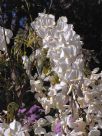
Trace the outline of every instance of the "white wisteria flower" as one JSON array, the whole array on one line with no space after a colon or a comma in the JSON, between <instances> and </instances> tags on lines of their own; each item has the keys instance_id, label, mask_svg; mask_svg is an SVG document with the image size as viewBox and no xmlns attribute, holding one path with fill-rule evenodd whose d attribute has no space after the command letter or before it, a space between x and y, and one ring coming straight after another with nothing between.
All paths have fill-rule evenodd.
<instances>
[{"instance_id":1,"label":"white wisteria flower","mask_svg":"<svg viewBox=\"0 0 102 136\"><path fill-rule=\"evenodd\" d=\"M3 136L30 136L28 132L27 133L28 130L22 127L21 123L15 120L13 120L10 124L6 124L2 123L0 125L0 134Z\"/></svg>"},{"instance_id":2,"label":"white wisteria flower","mask_svg":"<svg viewBox=\"0 0 102 136\"><path fill-rule=\"evenodd\" d=\"M5 131L8 127L9 126L5 123L0 123L0 135L3 136L3 135Z\"/></svg>"},{"instance_id":3,"label":"white wisteria flower","mask_svg":"<svg viewBox=\"0 0 102 136\"><path fill-rule=\"evenodd\" d=\"M55 17L54 16L50 14L49 15L47 14L41 13L37 14L39 15L39 18L35 18L37 19L35 21L31 23L32 29L33 27L34 31L35 29L39 37L40 36L42 38L44 38L47 34L48 33L50 28L52 28L55 24Z\"/></svg>"},{"instance_id":4,"label":"white wisteria flower","mask_svg":"<svg viewBox=\"0 0 102 136\"><path fill-rule=\"evenodd\" d=\"M40 127L36 127L34 132L35 132L36 135L43 135L41 134L45 135L46 134L46 130L44 128Z\"/></svg>"},{"instance_id":5,"label":"white wisteria flower","mask_svg":"<svg viewBox=\"0 0 102 136\"><path fill-rule=\"evenodd\" d=\"M96 127L92 128L88 134L88 136L100 136L100 131L96 128L94 128Z\"/></svg>"},{"instance_id":6,"label":"white wisteria flower","mask_svg":"<svg viewBox=\"0 0 102 136\"><path fill-rule=\"evenodd\" d=\"M22 57L22 58L25 70L26 69L28 69L29 65L28 67L29 63L29 58L25 55L23 56Z\"/></svg>"},{"instance_id":7,"label":"white wisteria flower","mask_svg":"<svg viewBox=\"0 0 102 136\"><path fill-rule=\"evenodd\" d=\"M11 37L12 39L13 34L11 30L7 29L4 28L0 26L0 50L3 51L7 52L6 42L8 45L10 42Z\"/></svg>"}]
</instances>

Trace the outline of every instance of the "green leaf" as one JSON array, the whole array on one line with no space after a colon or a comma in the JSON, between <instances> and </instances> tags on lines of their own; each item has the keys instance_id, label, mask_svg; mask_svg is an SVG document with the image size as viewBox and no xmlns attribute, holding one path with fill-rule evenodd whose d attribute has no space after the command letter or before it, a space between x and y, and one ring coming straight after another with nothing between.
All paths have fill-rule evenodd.
<instances>
[{"instance_id":1,"label":"green leaf","mask_svg":"<svg viewBox=\"0 0 102 136\"><path fill-rule=\"evenodd\" d=\"M7 122L9 122L13 121L14 117L15 119L15 114L17 111L19 107L19 105L17 103L13 102L12 102L8 104L7 109Z\"/></svg>"}]
</instances>

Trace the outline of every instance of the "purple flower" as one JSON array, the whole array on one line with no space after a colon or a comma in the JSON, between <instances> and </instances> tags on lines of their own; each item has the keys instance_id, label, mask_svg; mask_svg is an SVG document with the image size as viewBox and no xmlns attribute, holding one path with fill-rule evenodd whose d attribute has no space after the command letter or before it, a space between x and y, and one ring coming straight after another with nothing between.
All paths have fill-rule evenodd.
<instances>
[{"instance_id":1,"label":"purple flower","mask_svg":"<svg viewBox=\"0 0 102 136\"><path fill-rule=\"evenodd\" d=\"M29 123L33 123L35 121L39 119L39 116L35 114L32 114L32 115L27 118L27 119Z\"/></svg>"},{"instance_id":2,"label":"purple flower","mask_svg":"<svg viewBox=\"0 0 102 136\"><path fill-rule=\"evenodd\" d=\"M40 118L42 112L44 112L44 111L41 107L36 105L35 103L33 106L32 106L28 109L24 108L20 108L18 111L18 116L21 115L23 115L22 119L23 117L22 121L23 119L23 124L29 123L28 124L28 126Z\"/></svg>"},{"instance_id":3,"label":"purple flower","mask_svg":"<svg viewBox=\"0 0 102 136\"><path fill-rule=\"evenodd\" d=\"M62 123L58 122L55 124L54 133L56 133L57 134L61 132L62 130L61 124Z\"/></svg>"},{"instance_id":4,"label":"purple flower","mask_svg":"<svg viewBox=\"0 0 102 136\"><path fill-rule=\"evenodd\" d=\"M18 114L22 114L26 112L26 108L21 108L18 110Z\"/></svg>"},{"instance_id":5,"label":"purple flower","mask_svg":"<svg viewBox=\"0 0 102 136\"><path fill-rule=\"evenodd\" d=\"M36 105L33 105L27 112L26 114L28 115L33 113L37 113L40 109L40 107Z\"/></svg>"}]
</instances>

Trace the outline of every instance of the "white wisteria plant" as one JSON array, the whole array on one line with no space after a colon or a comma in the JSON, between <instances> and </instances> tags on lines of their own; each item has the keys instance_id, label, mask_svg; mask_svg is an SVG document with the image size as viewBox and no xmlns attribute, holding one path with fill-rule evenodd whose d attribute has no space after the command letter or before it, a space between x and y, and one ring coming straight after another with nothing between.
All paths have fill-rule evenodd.
<instances>
[{"instance_id":1,"label":"white wisteria plant","mask_svg":"<svg viewBox=\"0 0 102 136\"><path fill-rule=\"evenodd\" d=\"M0 134L6 136L28 136L31 128L35 135L40 136L42 135L47 136L100 136L101 134L100 130L102 129L102 72L99 73L99 68L95 68L88 77L84 73L85 61L84 57L82 53L82 47L83 43L79 35L75 32L72 24L68 24L67 18L63 16L56 21L55 20L55 16L51 14L39 13L37 18L31 23L31 28L32 26L34 36L38 38L30 37L32 38L30 40L34 39L39 40L36 42L33 41L32 52L29 57L25 54L21 55L23 65L29 78L31 87L30 91L35 94L35 99L41 104L42 108L38 107L34 105L29 112L24 108L18 110L18 114L26 114L26 116L20 116L22 121L15 119L8 124L3 121L0 125ZM12 31L4 29L0 26L0 50L6 51L5 40L3 30L8 32L5 33L7 44L12 36ZM44 116L37 118L37 116L32 116L31 113L34 112L36 113L40 108L40 112L44 112ZM36 67L36 72L33 76L31 72L32 67Z\"/></svg>"}]
</instances>

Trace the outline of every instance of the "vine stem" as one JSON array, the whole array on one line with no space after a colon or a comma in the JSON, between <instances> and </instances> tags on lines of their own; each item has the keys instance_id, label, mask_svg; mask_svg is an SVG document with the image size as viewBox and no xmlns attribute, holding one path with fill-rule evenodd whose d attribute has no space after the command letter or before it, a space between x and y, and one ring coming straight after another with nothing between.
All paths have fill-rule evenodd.
<instances>
[{"instance_id":1,"label":"vine stem","mask_svg":"<svg viewBox=\"0 0 102 136\"><path fill-rule=\"evenodd\" d=\"M50 3L48 11L49 12L52 6L53 2L53 0L51 0Z\"/></svg>"},{"instance_id":2,"label":"vine stem","mask_svg":"<svg viewBox=\"0 0 102 136\"><path fill-rule=\"evenodd\" d=\"M26 4L29 15L31 22L33 21L32 17L30 13L30 8L28 3L27 0L24 0Z\"/></svg>"}]
</instances>

